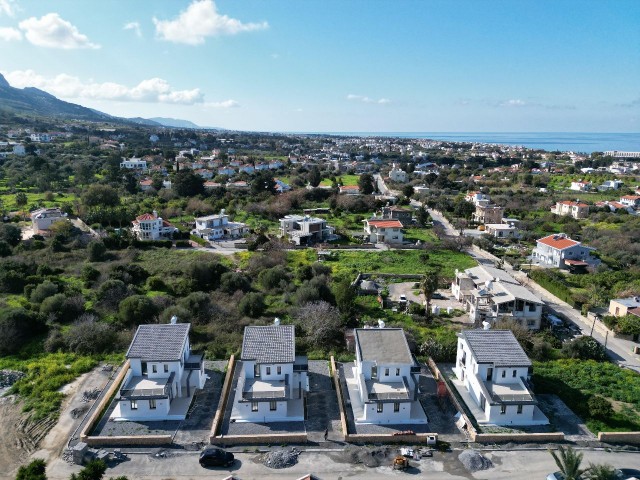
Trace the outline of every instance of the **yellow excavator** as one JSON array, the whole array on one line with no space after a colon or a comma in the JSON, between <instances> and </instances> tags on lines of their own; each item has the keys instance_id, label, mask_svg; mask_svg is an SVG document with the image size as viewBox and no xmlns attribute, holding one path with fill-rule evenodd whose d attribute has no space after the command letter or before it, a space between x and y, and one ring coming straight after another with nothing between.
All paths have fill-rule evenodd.
<instances>
[{"instance_id":1,"label":"yellow excavator","mask_svg":"<svg viewBox=\"0 0 640 480\"><path fill-rule=\"evenodd\" d=\"M404 470L408 468L409 466L409 460L405 457L402 455L397 455L394 459L392 465L393 469L396 470Z\"/></svg>"}]
</instances>

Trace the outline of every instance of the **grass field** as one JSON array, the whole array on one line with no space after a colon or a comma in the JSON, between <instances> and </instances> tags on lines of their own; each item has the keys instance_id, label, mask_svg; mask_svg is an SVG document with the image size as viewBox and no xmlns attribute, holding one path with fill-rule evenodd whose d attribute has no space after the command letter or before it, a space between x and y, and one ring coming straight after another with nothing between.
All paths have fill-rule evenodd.
<instances>
[{"instance_id":1,"label":"grass field","mask_svg":"<svg viewBox=\"0 0 640 480\"><path fill-rule=\"evenodd\" d=\"M47 207L61 207L66 204L72 204L77 198L76 194L62 193L55 193L52 200L45 200L46 193L26 193L27 199L27 204L24 208L24 210L30 210L36 206ZM5 209L11 211L19 210L19 208L15 201L15 194L5 194L0 195L0 205Z\"/></svg>"},{"instance_id":2,"label":"grass field","mask_svg":"<svg viewBox=\"0 0 640 480\"><path fill-rule=\"evenodd\" d=\"M358 185L359 175L348 175L344 174L346 175L341 175L337 177L337 182L343 186L353 186ZM332 181L327 178L321 181L320 186L332 186Z\"/></svg>"}]
</instances>

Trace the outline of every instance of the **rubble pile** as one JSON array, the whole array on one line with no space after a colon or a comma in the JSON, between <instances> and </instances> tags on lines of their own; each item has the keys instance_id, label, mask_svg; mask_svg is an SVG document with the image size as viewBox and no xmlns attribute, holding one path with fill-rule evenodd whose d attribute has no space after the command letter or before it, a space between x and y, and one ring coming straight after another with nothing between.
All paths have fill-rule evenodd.
<instances>
[{"instance_id":1,"label":"rubble pile","mask_svg":"<svg viewBox=\"0 0 640 480\"><path fill-rule=\"evenodd\" d=\"M477 451L473 450L465 450L457 457L469 472L473 472L481 470L485 470L489 468L493 467L493 463L486 457L481 454Z\"/></svg>"},{"instance_id":2,"label":"rubble pile","mask_svg":"<svg viewBox=\"0 0 640 480\"><path fill-rule=\"evenodd\" d=\"M354 464L363 464L368 467L373 468L378 467L383 464L388 463L395 453L389 448L369 448L352 446L348 446L342 452L344 462Z\"/></svg>"},{"instance_id":3,"label":"rubble pile","mask_svg":"<svg viewBox=\"0 0 640 480\"><path fill-rule=\"evenodd\" d=\"M91 390L85 390L82 395L82 402L88 403L96 399L97 399L100 394L100 390L98 389L95 389Z\"/></svg>"},{"instance_id":4,"label":"rubble pile","mask_svg":"<svg viewBox=\"0 0 640 480\"><path fill-rule=\"evenodd\" d=\"M270 452L260 455L259 462L270 468L279 469L291 467L297 463L299 452L297 449L293 448L289 451L279 450Z\"/></svg>"},{"instance_id":5,"label":"rubble pile","mask_svg":"<svg viewBox=\"0 0 640 480\"><path fill-rule=\"evenodd\" d=\"M19 380L25 376L24 372L12 370L0 370L0 388L10 387Z\"/></svg>"}]
</instances>

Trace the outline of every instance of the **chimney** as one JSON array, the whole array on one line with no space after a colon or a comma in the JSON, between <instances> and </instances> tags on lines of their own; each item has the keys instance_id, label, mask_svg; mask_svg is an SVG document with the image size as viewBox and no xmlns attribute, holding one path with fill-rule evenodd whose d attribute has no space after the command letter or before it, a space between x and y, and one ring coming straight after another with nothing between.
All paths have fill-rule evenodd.
<instances>
[{"instance_id":1,"label":"chimney","mask_svg":"<svg viewBox=\"0 0 640 480\"><path fill-rule=\"evenodd\" d=\"M378 327L381 329L385 328L385 322L383 320L379 319L378 322Z\"/></svg>"},{"instance_id":2,"label":"chimney","mask_svg":"<svg viewBox=\"0 0 640 480\"><path fill-rule=\"evenodd\" d=\"M492 327L491 326L490 322L489 322L485 320L485 321L482 322L483 330L488 330Z\"/></svg>"},{"instance_id":3,"label":"chimney","mask_svg":"<svg viewBox=\"0 0 640 480\"><path fill-rule=\"evenodd\" d=\"M178 320L178 317L175 315L173 315L170 320L170 323L173 324L177 324Z\"/></svg>"},{"instance_id":4,"label":"chimney","mask_svg":"<svg viewBox=\"0 0 640 480\"><path fill-rule=\"evenodd\" d=\"M158 218L158 212L155 210L153 210L153 216L154 218Z\"/></svg>"},{"instance_id":5,"label":"chimney","mask_svg":"<svg viewBox=\"0 0 640 480\"><path fill-rule=\"evenodd\" d=\"M275 326L279 326L280 324L280 320L277 316L274 320L274 324Z\"/></svg>"}]
</instances>

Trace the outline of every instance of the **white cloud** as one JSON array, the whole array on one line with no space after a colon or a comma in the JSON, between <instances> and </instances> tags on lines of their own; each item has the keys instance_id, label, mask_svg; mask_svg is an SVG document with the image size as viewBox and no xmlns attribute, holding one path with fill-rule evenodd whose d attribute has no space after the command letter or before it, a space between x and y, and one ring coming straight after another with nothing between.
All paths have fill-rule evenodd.
<instances>
[{"instance_id":1,"label":"white cloud","mask_svg":"<svg viewBox=\"0 0 640 480\"><path fill-rule=\"evenodd\" d=\"M31 17L19 23L19 27L24 33L27 40L34 45L49 48L72 49L81 49L85 48L94 49L100 48L98 44L91 43L86 35L80 33L74 25L63 19L56 13L50 13L43 16L39 19L35 17Z\"/></svg>"},{"instance_id":2,"label":"white cloud","mask_svg":"<svg viewBox=\"0 0 640 480\"><path fill-rule=\"evenodd\" d=\"M4 14L8 16L13 17L14 16L16 11L15 7L15 3L14 0L0 0L0 15Z\"/></svg>"},{"instance_id":3,"label":"white cloud","mask_svg":"<svg viewBox=\"0 0 640 480\"><path fill-rule=\"evenodd\" d=\"M240 106L240 105L237 101L230 99L227 100L218 102L210 102L203 104L207 107L216 108L222 108L226 109L231 108L236 108Z\"/></svg>"},{"instance_id":4,"label":"white cloud","mask_svg":"<svg viewBox=\"0 0 640 480\"><path fill-rule=\"evenodd\" d=\"M500 106L507 107L521 107L526 106L529 104L528 103L520 99L510 99L508 100L500 103Z\"/></svg>"},{"instance_id":5,"label":"white cloud","mask_svg":"<svg viewBox=\"0 0 640 480\"><path fill-rule=\"evenodd\" d=\"M266 29L269 24L265 21L258 23L242 23L241 21L219 13L213 0L197 0L192 3L173 20L160 20L154 17L153 21L156 28L156 35L160 39L176 43L182 43L192 45L204 44L206 37L225 35L233 35L244 32Z\"/></svg>"},{"instance_id":6,"label":"white cloud","mask_svg":"<svg viewBox=\"0 0 640 480\"><path fill-rule=\"evenodd\" d=\"M112 82L99 83L94 81L84 82L77 77L65 74L60 74L54 77L48 78L38 74L32 70L2 72L12 86L20 88L27 87L36 87L61 98L72 99L78 98L100 100L140 102L178 104L190 105L204 102L204 96L199 89L185 90L174 90L166 80L158 78L153 78L141 81L138 85L131 87Z\"/></svg>"},{"instance_id":7,"label":"white cloud","mask_svg":"<svg viewBox=\"0 0 640 480\"><path fill-rule=\"evenodd\" d=\"M387 98L373 99L369 97L365 96L352 94L348 94L347 96L347 100L356 101L358 101L364 103L365 103L387 104L391 103L391 100Z\"/></svg>"},{"instance_id":8,"label":"white cloud","mask_svg":"<svg viewBox=\"0 0 640 480\"><path fill-rule=\"evenodd\" d=\"M139 22L133 21L135 22L130 22L125 24L123 28L125 30L131 30L135 33L137 37L141 38L142 37L142 33L141 28Z\"/></svg>"},{"instance_id":9,"label":"white cloud","mask_svg":"<svg viewBox=\"0 0 640 480\"><path fill-rule=\"evenodd\" d=\"M18 41L22 40L22 35L20 31L14 28L8 27L0 27L0 40L9 41Z\"/></svg>"}]
</instances>

